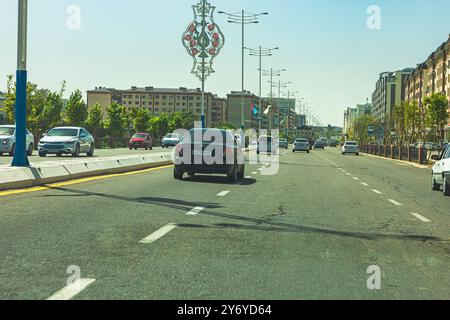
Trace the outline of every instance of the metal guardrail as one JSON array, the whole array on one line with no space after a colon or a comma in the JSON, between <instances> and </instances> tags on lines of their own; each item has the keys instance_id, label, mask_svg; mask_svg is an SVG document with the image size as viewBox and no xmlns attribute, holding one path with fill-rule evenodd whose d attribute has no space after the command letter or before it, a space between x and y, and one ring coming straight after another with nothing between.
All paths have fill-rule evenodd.
<instances>
[{"instance_id":1,"label":"metal guardrail","mask_svg":"<svg viewBox=\"0 0 450 320\"><path fill-rule=\"evenodd\" d=\"M363 153L379 156L387 158L407 161L412 162L416 162L420 164L427 164L428 162L427 157L428 153L426 148L418 147L420 148L410 147L405 147L390 145L375 145L362 144L360 147L360 151Z\"/></svg>"}]
</instances>

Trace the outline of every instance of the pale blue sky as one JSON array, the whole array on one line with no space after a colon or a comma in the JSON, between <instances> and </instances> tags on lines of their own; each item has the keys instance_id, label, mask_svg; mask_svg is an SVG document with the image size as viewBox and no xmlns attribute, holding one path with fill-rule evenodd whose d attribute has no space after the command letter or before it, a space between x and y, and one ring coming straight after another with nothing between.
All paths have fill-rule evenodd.
<instances>
[{"instance_id":1,"label":"pale blue sky","mask_svg":"<svg viewBox=\"0 0 450 320\"><path fill-rule=\"evenodd\" d=\"M324 123L342 125L343 111L346 107L365 102L366 98L370 97L380 72L413 66L422 61L447 38L450 31L450 1L444 0L211 0L218 10L237 11L243 7L250 12L270 11L270 16L262 16L260 25L249 25L246 30L246 46L255 47L261 44L266 47L279 46L280 50L274 57L264 58L264 68L288 68L281 80L294 82L290 89L300 91ZM190 73L192 61L181 44L181 35L193 17L191 6L197 0L29 0L29 80L47 88L57 89L63 80L67 81L69 91L78 88L85 91L99 85L128 89L131 85L163 87L200 87L198 81ZM216 14L216 20L226 37L226 45L214 65L216 71L207 82L206 89L224 96L231 90L240 90L240 30L238 25L227 24L224 17ZM5 89L6 75L16 72L16 48L17 0L0 0L0 89ZM246 57L246 89L258 92L257 58ZM366 28L367 15L366 11L369 5L377 5L381 8L382 28L378 32ZM66 26L67 15L66 10L69 5L78 5L81 9L81 31L70 31ZM263 94L270 92L265 78Z\"/></svg>"}]
</instances>

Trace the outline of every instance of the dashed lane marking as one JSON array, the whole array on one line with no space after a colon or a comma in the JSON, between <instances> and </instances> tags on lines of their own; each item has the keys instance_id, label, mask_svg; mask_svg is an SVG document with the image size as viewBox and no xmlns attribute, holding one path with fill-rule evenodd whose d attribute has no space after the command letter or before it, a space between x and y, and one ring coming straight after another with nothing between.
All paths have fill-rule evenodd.
<instances>
[{"instance_id":1,"label":"dashed lane marking","mask_svg":"<svg viewBox=\"0 0 450 320\"><path fill-rule=\"evenodd\" d=\"M139 242L139 243L144 244L149 244L153 243L164 236L165 235L173 230L177 227L177 224L174 224L170 223L161 228Z\"/></svg>"},{"instance_id":2,"label":"dashed lane marking","mask_svg":"<svg viewBox=\"0 0 450 320\"><path fill-rule=\"evenodd\" d=\"M388 201L397 206L402 206L402 204L392 199L388 199Z\"/></svg>"},{"instance_id":3,"label":"dashed lane marking","mask_svg":"<svg viewBox=\"0 0 450 320\"><path fill-rule=\"evenodd\" d=\"M80 279L65 287L47 299L48 300L59 300L63 301L72 299L74 297L80 293L84 290L90 285L97 280L94 279Z\"/></svg>"},{"instance_id":4,"label":"dashed lane marking","mask_svg":"<svg viewBox=\"0 0 450 320\"><path fill-rule=\"evenodd\" d=\"M375 189L372 189L373 192L377 194L381 194L379 195L383 194L379 191Z\"/></svg>"},{"instance_id":5,"label":"dashed lane marking","mask_svg":"<svg viewBox=\"0 0 450 320\"><path fill-rule=\"evenodd\" d=\"M431 222L431 220L427 219L427 218L417 213L411 213L411 215L415 217L421 221L427 223Z\"/></svg>"},{"instance_id":6,"label":"dashed lane marking","mask_svg":"<svg viewBox=\"0 0 450 320\"><path fill-rule=\"evenodd\" d=\"M206 208L203 207L196 207L194 208L190 211L187 213L185 214L188 215L193 216L198 214Z\"/></svg>"},{"instance_id":7,"label":"dashed lane marking","mask_svg":"<svg viewBox=\"0 0 450 320\"><path fill-rule=\"evenodd\" d=\"M219 193L218 192L217 197L224 197L230 193L230 191L223 191Z\"/></svg>"}]
</instances>

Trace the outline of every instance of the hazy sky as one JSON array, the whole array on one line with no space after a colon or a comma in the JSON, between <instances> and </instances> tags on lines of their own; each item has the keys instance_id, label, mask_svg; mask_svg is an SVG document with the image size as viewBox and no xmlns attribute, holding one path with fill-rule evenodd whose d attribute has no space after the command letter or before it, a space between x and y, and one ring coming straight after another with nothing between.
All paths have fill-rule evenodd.
<instances>
[{"instance_id":1,"label":"hazy sky","mask_svg":"<svg viewBox=\"0 0 450 320\"><path fill-rule=\"evenodd\" d=\"M411 66L421 62L447 38L450 31L450 1L445 0L216 0L210 0L220 10L234 12L244 8L251 12L269 11L271 15L261 17L260 24L246 27L246 46L253 47L261 45L266 47L279 46L280 50L272 57L263 59L264 68L289 69L280 80L294 82L290 89L300 92L324 124L342 125L344 108L366 101L373 91L379 73ZM191 5L198 0L29 0L29 80L47 88L56 90L62 81L66 79L68 92L78 88L84 92L96 86L127 88L132 86L179 87L200 87L199 81L190 73L192 61L181 44L181 35L193 18ZM213 65L216 72L207 80L206 89L223 96L232 90L240 90L240 44L240 26L226 23L225 17L216 14L215 20L221 27L226 39L225 47ZM0 0L0 89L5 89L7 74L13 74L16 68L17 0ZM246 89L258 93L258 58L246 57ZM367 29L367 9L372 4L381 8L381 30ZM81 30L70 30L66 24L69 15L66 11L71 4L81 7ZM269 92L268 79L264 79L264 95Z\"/></svg>"}]
</instances>

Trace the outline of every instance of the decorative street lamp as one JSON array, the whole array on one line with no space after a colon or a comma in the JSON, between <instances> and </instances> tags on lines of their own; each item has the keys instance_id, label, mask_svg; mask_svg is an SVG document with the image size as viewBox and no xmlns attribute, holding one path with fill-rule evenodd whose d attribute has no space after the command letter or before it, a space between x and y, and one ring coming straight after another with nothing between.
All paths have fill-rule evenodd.
<instances>
[{"instance_id":1,"label":"decorative street lamp","mask_svg":"<svg viewBox=\"0 0 450 320\"><path fill-rule=\"evenodd\" d=\"M241 73L242 78L241 108L241 118L242 123L241 128L243 131L245 128L244 106L245 104L244 100L245 90L244 66L245 62L245 25L250 24L255 24L259 23L259 17L263 15L268 15L268 12L258 13L258 14L246 12L243 9L241 12L233 13L229 13L222 11L220 11L217 13L226 15L228 18L228 23L236 24L240 24L242 28L242 75Z\"/></svg>"},{"instance_id":2,"label":"decorative street lamp","mask_svg":"<svg viewBox=\"0 0 450 320\"><path fill-rule=\"evenodd\" d=\"M27 16L28 0L18 0L18 44L17 61L16 84L16 103L15 107L16 127L15 138L16 136L14 155L12 163L12 166L19 167L24 167L29 166L26 149L26 96L27 74L26 68L27 66Z\"/></svg>"},{"instance_id":3,"label":"decorative street lamp","mask_svg":"<svg viewBox=\"0 0 450 320\"><path fill-rule=\"evenodd\" d=\"M206 128L205 107L205 84L206 78L215 72L212 67L214 58L219 54L225 43L225 38L219 27L214 21L214 14L215 6L213 6L205 0L200 0L197 4L192 6L194 13L194 21L188 27L182 37L182 42L188 53L194 60L193 68L191 72L202 82L202 98L201 117L202 127Z\"/></svg>"}]
</instances>

